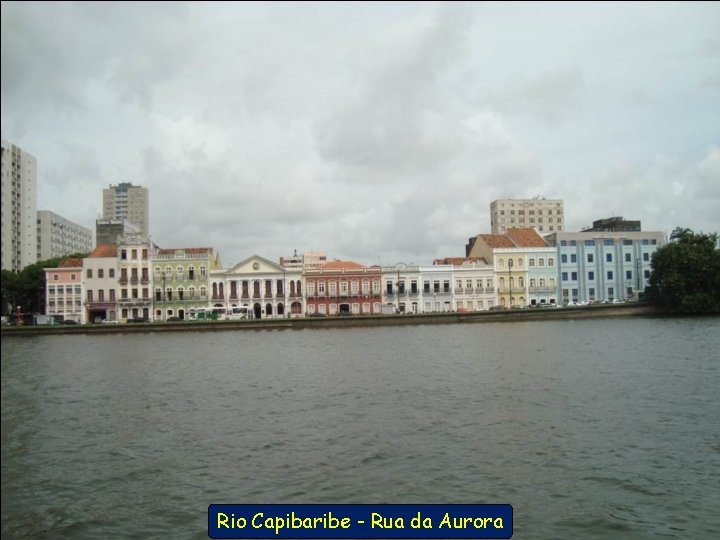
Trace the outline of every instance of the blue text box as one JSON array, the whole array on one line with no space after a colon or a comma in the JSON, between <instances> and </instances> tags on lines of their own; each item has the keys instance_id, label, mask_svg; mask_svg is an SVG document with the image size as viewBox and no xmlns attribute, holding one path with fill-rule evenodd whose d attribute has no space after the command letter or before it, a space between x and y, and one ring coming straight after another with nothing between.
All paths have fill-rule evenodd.
<instances>
[{"instance_id":1,"label":"blue text box","mask_svg":"<svg viewBox=\"0 0 720 540\"><path fill-rule=\"evenodd\" d=\"M208 534L210 538L217 539L273 538L280 539L326 538L331 539L477 539L511 538L513 529L513 510L511 505L469 504L301 504L294 505L276 504L253 505L247 504L213 504L208 507Z\"/></svg>"}]
</instances>

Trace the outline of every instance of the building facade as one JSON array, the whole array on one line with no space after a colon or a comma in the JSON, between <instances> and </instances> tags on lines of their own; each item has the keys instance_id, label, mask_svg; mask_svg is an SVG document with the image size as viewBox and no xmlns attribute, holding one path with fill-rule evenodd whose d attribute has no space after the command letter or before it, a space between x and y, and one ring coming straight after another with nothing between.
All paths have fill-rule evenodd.
<instances>
[{"instance_id":1,"label":"building facade","mask_svg":"<svg viewBox=\"0 0 720 540\"><path fill-rule=\"evenodd\" d=\"M121 183L115 186L110 185L110 187L103 190L103 220L127 220L138 228L140 234L149 235L149 194L147 188L139 186L135 186L130 183Z\"/></svg>"},{"instance_id":2,"label":"building facade","mask_svg":"<svg viewBox=\"0 0 720 540\"><path fill-rule=\"evenodd\" d=\"M422 313L437 313L454 311L453 298L453 265L449 264L435 264L426 266L421 265L420 270L422 285Z\"/></svg>"},{"instance_id":3,"label":"building facade","mask_svg":"<svg viewBox=\"0 0 720 540\"><path fill-rule=\"evenodd\" d=\"M119 295L118 299L119 321L124 322L134 319L153 320L153 300L151 294L151 283L150 268L152 251L156 249L145 235L126 235L119 238L117 244L118 276Z\"/></svg>"},{"instance_id":4,"label":"building facade","mask_svg":"<svg viewBox=\"0 0 720 540\"><path fill-rule=\"evenodd\" d=\"M197 248L156 249L151 258L154 308L154 319L162 321L172 318L177 318L181 320L194 319L198 309L209 307L209 295L210 273L220 267L220 257L213 248L201 247Z\"/></svg>"},{"instance_id":5,"label":"building facade","mask_svg":"<svg viewBox=\"0 0 720 540\"><path fill-rule=\"evenodd\" d=\"M557 261L556 249L548 244L534 228L511 228L502 234L481 234L472 239L470 253L471 257L481 257L488 261L494 270L496 287L496 304L506 307L523 307L541 304L555 304L557 300L557 286L553 291L551 283L556 285Z\"/></svg>"},{"instance_id":6,"label":"building facade","mask_svg":"<svg viewBox=\"0 0 720 540\"><path fill-rule=\"evenodd\" d=\"M54 317L58 321L72 320L77 323L85 323L86 321L83 304L84 291L82 281L83 263L82 259L71 258L61 262L57 268L48 268L44 269L46 281L46 315Z\"/></svg>"},{"instance_id":7,"label":"building facade","mask_svg":"<svg viewBox=\"0 0 720 540\"><path fill-rule=\"evenodd\" d=\"M85 321L91 323L99 323L104 320L113 321L118 321L118 297L119 279L117 249L115 245L98 245L89 256L83 259L84 317Z\"/></svg>"},{"instance_id":8,"label":"building facade","mask_svg":"<svg viewBox=\"0 0 720 540\"><path fill-rule=\"evenodd\" d=\"M1 269L17 272L37 261L37 161L35 157L13 144L2 139L1 162L1 196L0 200L2 217L1 224Z\"/></svg>"},{"instance_id":9,"label":"building facade","mask_svg":"<svg viewBox=\"0 0 720 540\"><path fill-rule=\"evenodd\" d=\"M556 248L559 261L557 269L557 276L562 304L567 305L581 304L598 301L605 302L637 300L648 284L651 270L652 254L666 243L663 232L622 231L587 231L585 232L564 232L548 237L548 242Z\"/></svg>"},{"instance_id":10,"label":"building facade","mask_svg":"<svg viewBox=\"0 0 720 540\"><path fill-rule=\"evenodd\" d=\"M300 317L304 312L304 304L301 268L287 268L262 257L254 255L228 269L220 269L210 272L210 306L219 310L229 318L240 309L243 314L248 312L253 319Z\"/></svg>"},{"instance_id":11,"label":"building facade","mask_svg":"<svg viewBox=\"0 0 720 540\"><path fill-rule=\"evenodd\" d=\"M404 263L400 263L382 268L382 310L384 314L400 313L411 313L415 314L423 312L422 295L422 283L420 267L416 265L408 265Z\"/></svg>"},{"instance_id":12,"label":"building facade","mask_svg":"<svg viewBox=\"0 0 720 540\"><path fill-rule=\"evenodd\" d=\"M78 253L86 254L91 252L93 247L93 236L91 230L73 222L51 211L42 210L37 212L37 260L41 261Z\"/></svg>"},{"instance_id":13,"label":"building facade","mask_svg":"<svg viewBox=\"0 0 720 540\"><path fill-rule=\"evenodd\" d=\"M564 230L564 204L562 199L548 199L537 197L530 199L501 199L493 201L490 206L491 222L491 234L501 234L512 228L534 228L541 236Z\"/></svg>"},{"instance_id":14,"label":"building facade","mask_svg":"<svg viewBox=\"0 0 720 540\"><path fill-rule=\"evenodd\" d=\"M367 315L381 314L383 297L381 292L382 268L378 266L367 267L354 261L341 261L337 260L326 263L318 268L304 270L304 276L307 308L305 313L310 316L316 314L333 316L342 314Z\"/></svg>"}]
</instances>

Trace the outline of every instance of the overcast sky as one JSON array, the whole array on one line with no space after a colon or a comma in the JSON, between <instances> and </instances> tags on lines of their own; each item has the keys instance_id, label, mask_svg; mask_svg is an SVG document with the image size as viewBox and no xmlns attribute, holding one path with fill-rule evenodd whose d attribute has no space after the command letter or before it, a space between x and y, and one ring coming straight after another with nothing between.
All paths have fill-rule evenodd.
<instances>
[{"instance_id":1,"label":"overcast sky","mask_svg":"<svg viewBox=\"0 0 720 540\"><path fill-rule=\"evenodd\" d=\"M38 163L38 209L48 209L92 229L102 207L102 189L124 181L149 188L151 237L161 248L213 246L228 267L254 254L275 260L294 251L324 250L330 258L353 259L365 264L430 263L435 257L462 256L468 237L490 231L489 206L494 199L539 196L564 199L567 231L575 231L597 219L618 215L642 221L643 229L670 232L676 225L708 233L720 230L720 3L251 3L80 3L2 2L2 137L36 156Z\"/></svg>"}]
</instances>

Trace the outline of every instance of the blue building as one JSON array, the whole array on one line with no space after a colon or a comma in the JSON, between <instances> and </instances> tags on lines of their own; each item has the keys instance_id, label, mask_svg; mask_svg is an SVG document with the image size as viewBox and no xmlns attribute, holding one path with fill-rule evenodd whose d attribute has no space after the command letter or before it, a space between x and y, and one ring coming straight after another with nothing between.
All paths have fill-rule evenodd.
<instances>
[{"instance_id":1,"label":"blue building","mask_svg":"<svg viewBox=\"0 0 720 540\"><path fill-rule=\"evenodd\" d=\"M624 231L604 231L591 230L580 232L561 232L545 237L549 244L557 248L557 271L558 297L563 305L600 301L619 301L637 300L648 284L653 253L665 243L665 234L660 232Z\"/></svg>"}]
</instances>

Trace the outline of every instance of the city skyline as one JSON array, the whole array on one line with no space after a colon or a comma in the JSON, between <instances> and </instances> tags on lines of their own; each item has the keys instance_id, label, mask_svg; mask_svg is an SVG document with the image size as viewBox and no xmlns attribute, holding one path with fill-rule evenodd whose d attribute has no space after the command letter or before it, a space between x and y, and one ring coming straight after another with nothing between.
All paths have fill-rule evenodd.
<instances>
[{"instance_id":1,"label":"city skyline","mask_svg":"<svg viewBox=\"0 0 720 540\"><path fill-rule=\"evenodd\" d=\"M275 261L296 251L325 251L330 259L354 259L364 264L427 263L439 257L462 256L468 237L490 232L490 204L494 199L543 197L565 201L565 231L578 231L595 220L617 215L642 221L643 229L669 233L676 225L706 232L717 231L717 209L720 205L720 38L720 4L703 4L267 4L24 4L2 3L2 137L37 157L37 204L89 228L102 213L102 189L126 181L150 191L150 236L159 247L213 246L228 265L255 253Z\"/></svg>"}]
</instances>

